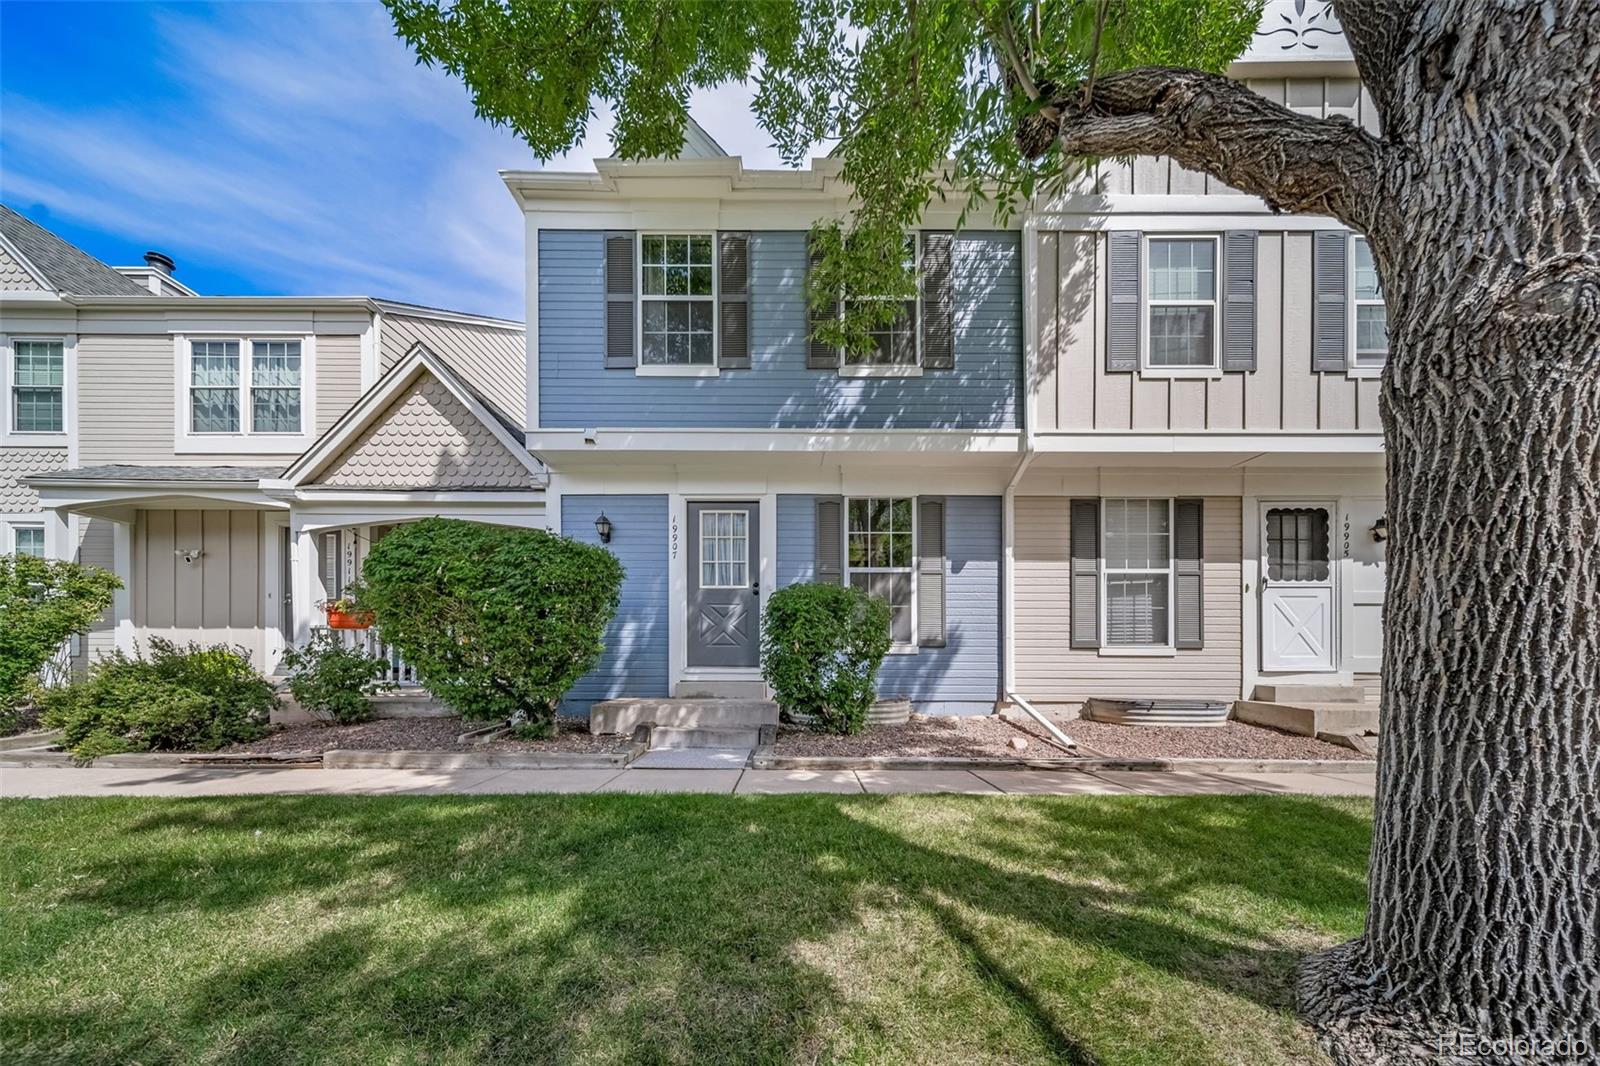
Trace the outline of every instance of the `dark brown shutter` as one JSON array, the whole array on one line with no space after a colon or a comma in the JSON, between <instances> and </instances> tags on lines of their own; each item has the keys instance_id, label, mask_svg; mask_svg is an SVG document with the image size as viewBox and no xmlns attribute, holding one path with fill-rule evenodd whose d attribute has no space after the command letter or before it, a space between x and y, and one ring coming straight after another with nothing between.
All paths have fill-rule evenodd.
<instances>
[{"instance_id":1,"label":"dark brown shutter","mask_svg":"<svg viewBox=\"0 0 1600 1066\"><path fill-rule=\"evenodd\" d=\"M1070 647L1075 648L1096 648L1100 647L1099 630L1099 513L1100 503L1098 499L1072 499L1070 506Z\"/></svg>"},{"instance_id":2,"label":"dark brown shutter","mask_svg":"<svg viewBox=\"0 0 1600 1066\"><path fill-rule=\"evenodd\" d=\"M634 290L635 264L634 260L635 236L633 232L611 231L604 237L605 333L605 368L610 369L633 369L637 364L635 320L636 304Z\"/></svg>"},{"instance_id":3,"label":"dark brown shutter","mask_svg":"<svg viewBox=\"0 0 1600 1066\"><path fill-rule=\"evenodd\" d=\"M840 496L821 496L816 498L815 580L819 583L843 584L843 502Z\"/></svg>"},{"instance_id":4,"label":"dark brown shutter","mask_svg":"<svg viewBox=\"0 0 1600 1066\"><path fill-rule=\"evenodd\" d=\"M718 236L719 246L719 366L723 369L748 369L751 364L749 328L749 254L750 234L743 232L720 232Z\"/></svg>"},{"instance_id":5,"label":"dark brown shutter","mask_svg":"<svg viewBox=\"0 0 1600 1066\"><path fill-rule=\"evenodd\" d=\"M1222 369L1226 372L1249 372L1257 370L1256 296L1257 232L1248 230L1231 230L1224 235L1224 283L1222 321Z\"/></svg>"},{"instance_id":6,"label":"dark brown shutter","mask_svg":"<svg viewBox=\"0 0 1600 1066\"><path fill-rule=\"evenodd\" d=\"M816 335L818 325L831 319L838 320L839 306L837 300L819 311L809 303L809 276L820 256L808 239L808 268L805 292L807 300L808 318L810 328L807 355L807 369L837 370L840 364L839 348L819 341Z\"/></svg>"},{"instance_id":7,"label":"dark brown shutter","mask_svg":"<svg viewBox=\"0 0 1600 1066\"><path fill-rule=\"evenodd\" d=\"M953 253L954 233L947 231L929 231L922 233L921 277L922 297L922 367L932 370L954 369L953 332L954 306L953 281Z\"/></svg>"},{"instance_id":8,"label":"dark brown shutter","mask_svg":"<svg viewBox=\"0 0 1600 1066\"><path fill-rule=\"evenodd\" d=\"M945 498L918 497L917 590L918 640L921 647L946 647L946 547Z\"/></svg>"},{"instance_id":9,"label":"dark brown shutter","mask_svg":"<svg viewBox=\"0 0 1600 1066\"><path fill-rule=\"evenodd\" d=\"M1196 498L1183 498L1174 501L1175 620L1174 627L1174 646L1179 649L1202 649L1204 644L1203 500Z\"/></svg>"},{"instance_id":10,"label":"dark brown shutter","mask_svg":"<svg viewBox=\"0 0 1600 1066\"><path fill-rule=\"evenodd\" d=\"M1314 234L1313 267L1313 338L1312 369L1317 372L1344 372L1346 368L1347 324L1346 280L1348 236L1344 231L1319 231Z\"/></svg>"},{"instance_id":11,"label":"dark brown shutter","mask_svg":"<svg viewBox=\"0 0 1600 1066\"><path fill-rule=\"evenodd\" d=\"M1137 231L1116 231L1108 233L1107 256L1107 307L1106 372L1138 372L1140 365L1140 330L1142 317L1141 292L1141 233Z\"/></svg>"}]
</instances>

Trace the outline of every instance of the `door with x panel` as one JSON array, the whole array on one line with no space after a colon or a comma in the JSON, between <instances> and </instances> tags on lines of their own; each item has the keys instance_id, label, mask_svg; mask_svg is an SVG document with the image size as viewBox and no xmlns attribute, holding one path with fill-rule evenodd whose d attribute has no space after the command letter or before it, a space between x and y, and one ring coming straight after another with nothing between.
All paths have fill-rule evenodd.
<instances>
[{"instance_id":1,"label":"door with x panel","mask_svg":"<svg viewBox=\"0 0 1600 1066\"><path fill-rule=\"evenodd\" d=\"M1336 666L1334 643L1336 634L1334 572L1331 555L1333 508L1330 504L1268 504L1263 508L1261 606L1262 671L1333 671Z\"/></svg>"},{"instance_id":2,"label":"door with x panel","mask_svg":"<svg viewBox=\"0 0 1600 1066\"><path fill-rule=\"evenodd\" d=\"M753 668L759 666L759 503L753 501L689 503L687 516L690 536L687 662L688 667L723 668Z\"/></svg>"}]
</instances>

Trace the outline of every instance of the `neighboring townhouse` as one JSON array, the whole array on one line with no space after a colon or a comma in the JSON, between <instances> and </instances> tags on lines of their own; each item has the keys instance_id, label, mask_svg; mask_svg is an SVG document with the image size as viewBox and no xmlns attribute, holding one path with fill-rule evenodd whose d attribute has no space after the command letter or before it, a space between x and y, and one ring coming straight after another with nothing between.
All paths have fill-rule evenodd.
<instances>
[{"instance_id":1,"label":"neighboring townhouse","mask_svg":"<svg viewBox=\"0 0 1600 1066\"><path fill-rule=\"evenodd\" d=\"M369 545L397 522L437 514L523 525L543 525L542 470L522 443L523 341L521 324L364 297L223 297L198 295L171 276L172 260L152 252L144 268L111 269L6 207L0 207L0 342L5 358L5 432L0 469L4 547L96 564L117 572L126 585L103 624L83 641L79 659L156 636L242 644L265 671L274 669L286 644L306 640L323 619L318 606L354 578Z\"/></svg>"},{"instance_id":2,"label":"neighboring townhouse","mask_svg":"<svg viewBox=\"0 0 1600 1066\"><path fill-rule=\"evenodd\" d=\"M674 160L598 161L594 173L510 172L503 177L526 215L528 259L528 444L551 468L546 507L553 529L612 547L628 571L603 663L567 697L573 711L605 697L759 693L760 602L772 589L800 580L840 581L884 597L892 608L894 644L879 685L934 712L971 713L1016 700L1073 710L1090 697L1235 701L1264 684L1338 686L1376 701L1383 589L1383 462L1377 391L1386 348L1382 298L1365 244L1332 219L1273 214L1264 203L1158 158L1106 164L1071 192L1004 225L935 205L910 237L921 292L869 355L847 355L809 339L807 228L850 211L850 195L831 159L799 171L754 171L702 140ZM1276 3L1232 74L1294 109L1371 124L1374 114L1327 6Z\"/></svg>"}]
</instances>

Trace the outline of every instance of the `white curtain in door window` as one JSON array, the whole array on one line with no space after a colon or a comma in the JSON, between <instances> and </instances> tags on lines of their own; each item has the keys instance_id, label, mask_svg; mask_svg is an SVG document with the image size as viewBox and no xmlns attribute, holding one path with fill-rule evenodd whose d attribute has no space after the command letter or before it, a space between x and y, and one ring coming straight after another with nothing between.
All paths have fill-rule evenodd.
<instances>
[{"instance_id":1,"label":"white curtain in door window","mask_svg":"<svg viewBox=\"0 0 1600 1066\"><path fill-rule=\"evenodd\" d=\"M715 511L708 510L700 512L700 588L741 588L749 584L748 571L748 517L745 511Z\"/></svg>"}]
</instances>

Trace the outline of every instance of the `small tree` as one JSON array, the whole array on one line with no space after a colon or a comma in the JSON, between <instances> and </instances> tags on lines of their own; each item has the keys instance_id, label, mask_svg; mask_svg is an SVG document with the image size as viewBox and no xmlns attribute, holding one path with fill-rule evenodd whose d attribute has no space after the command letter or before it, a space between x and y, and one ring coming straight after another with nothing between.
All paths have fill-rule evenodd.
<instances>
[{"instance_id":1,"label":"small tree","mask_svg":"<svg viewBox=\"0 0 1600 1066\"><path fill-rule=\"evenodd\" d=\"M763 619L762 669L764 677L787 713L810 716L820 731L843 734L860 733L876 695L876 674L891 644L889 606L858 590L833 584L793 584L777 591L768 599Z\"/></svg>"},{"instance_id":2,"label":"small tree","mask_svg":"<svg viewBox=\"0 0 1600 1066\"><path fill-rule=\"evenodd\" d=\"M14 707L29 696L38 674L71 635L86 632L112 602L115 591L122 587L120 580L108 571L65 561L47 560L24 555L0 555L0 727L4 727Z\"/></svg>"},{"instance_id":3,"label":"small tree","mask_svg":"<svg viewBox=\"0 0 1600 1066\"><path fill-rule=\"evenodd\" d=\"M435 518L401 526L376 543L365 562L360 606L373 612L380 637L399 651L431 692L468 719L506 718L532 735L551 735L559 698L599 660L605 628L617 609L624 568L609 551L545 532Z\"/></svg>"},{"instance_id":4,"label":"small tree","mask_svg":"<svg viewBox=\"0 0 1600 1066\"><path fill-rule=\"evenodd\" d=\"M305 648L290 649L283 655L283 665L292 671L287 685L296 702L306 711L328 717L341 725L365 721L372 717L372 707L368 697L382 687L379 681L387 666L384 659L345 645L331 633L318 633Z\"/></svg>"}]
</instances>

